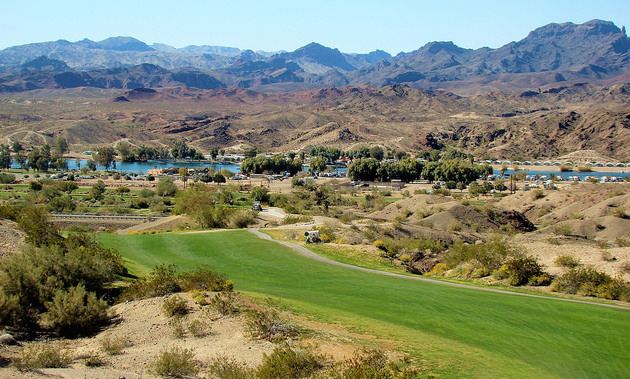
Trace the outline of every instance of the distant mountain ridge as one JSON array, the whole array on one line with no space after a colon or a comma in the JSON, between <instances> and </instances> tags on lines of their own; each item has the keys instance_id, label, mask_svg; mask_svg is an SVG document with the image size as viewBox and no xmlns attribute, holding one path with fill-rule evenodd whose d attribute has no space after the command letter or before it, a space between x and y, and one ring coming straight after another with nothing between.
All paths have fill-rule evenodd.
<instances>
[{"instance_id":1,"label":"distant mountain ridge","mask_svg":"<svg viewBox=\"0 0 630 379\"><path fill-rule=\"evenodd\" d=\"M183 85L200 88L238 87L267 92L284 92L332 86L359 85L381 86L403 84L422 89L472 90L479 88L509 90L532 89L564 82L613 81L628 77L630 70L630 41L625 32L609 21L593 20L583 24L563 23L543 26L531 32L524 39L496 48L464 49L451 42L431 42L414 51L393 56L381 50L365 54L347 54L314 42L290 52L273 53L218 46L188 46L180 49L162 44L149 45L131 37L113 37L97 42L86 39L74 43L62 40L11 47L0 51L0 92L13 92L39 88L67 88L68 83L105 88L137 88L132 86L176 86ZM52 72L67 73L61 78L74 77L72 81L57 80ZM161 68L148 75L142 65L156 66ZM121 79L121 72L126 72L127 77ZM108 73L115 68L125 70ZM35 75L38 70L46 74Z\"/></svg>"}]
</instances>

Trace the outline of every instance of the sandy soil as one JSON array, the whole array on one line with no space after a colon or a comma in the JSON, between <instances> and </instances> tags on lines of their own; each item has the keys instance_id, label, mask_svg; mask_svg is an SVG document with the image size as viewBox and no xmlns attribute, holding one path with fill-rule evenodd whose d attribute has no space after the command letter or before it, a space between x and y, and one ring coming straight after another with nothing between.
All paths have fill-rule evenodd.
<instances>
[{"instance_id":1,"label":"sandy soil","mask_svg":"<svg viewBox=\"0 0 630 379\"><path fill-rule=\"evenodd\" d=\"M245 329L245 321L243 316L222 317L217 313L204 311L194 301L189 294L177 294L166 297L152 298L115 305L112 309L115 315L114 323L95 336L62 342L60 346L74 357L95 353L104 358L106 365L96 368L87 368L81 359L77 358L69 368L57 369L42 369L37 372L23 373L11 368L0 368L0 378L37 378L46 377L83 379L88 378L112 379L127 378L155 378L150 369L151 362L161 351L174 347L194 349L195 358L202 366L201 377L209 377L202 369L213 358L219 355L232 357L254 367L262 362L263 354L270 354L276 345L267 341L250 339ZM337 361L349 358L362 346L375 344L385 350L401 348L390 340L378 340L368 335L354 333L346 330L343 326L323 324L298 316L283 314L290 321L310 331L305 339L291 343L315 348L319 352ZM163 314L162 305L171 296L182 296L187 302L191 313L185 316L184 326L196 319L208 323L208 335L201 337L194 337L187 331L183 338L175 337L168 318ZM105 337L126 339L131 344L119 355L108 356L102 350L101 341ZM5 357L17 354L22 347L0 347L0 356ZM401 353L392 351L387 354L395 359L401 357ZM245 301L245 305L252 306Z\"/></svg>"},{"instance_id":2,"label":"sandy soil","mask_svg":"<svg viewBox=\"0 0 630 379\"><path fill-rule=\"evenodd\" d=\"M196 359L202 362L208 362L217 355L229 355L254 367L261 362L263 353L270 353L274 347L272 342L248 339L244 330L244 320L240 317L220 317L215 313L205 314L187 293L172 296L181 296L187 300L191 312L185 317L184 326L194 320L202 320L208 323L208 336L198 338L187 334L182 338L176 338L173 334L173 328L169 323L169 319L163 314L162 305L167 298L154 298L115 305L112 309L116 316L113 324L94 337L67 341L66 349L75 357L91 352L98 352L107 362L105 367L94 369L85 367L80 361L76 362L69 369L49 369L41 370L44 375L66 378L117 378L121 377L132 378L150 378L150 362L162 351L175 346L194 350ZM132 345L124 350L124 354L108 356L103 353L100 343L105 336L127 339ZM12 369L0 369L0 377L22 377L23 373L19 373Z\"/></svg>"},{"instance_id":3,"label":"sandy soil","mask_svg":"<svg viewBox=\"0 0 630 379\"><path fill-rule=\"evenodd\" d=\"M25 234L17 228L17 223L4 219L0 219L0 258L20 251L20 249L24 246L24 242Z\"/></svg>"}]
</instances>

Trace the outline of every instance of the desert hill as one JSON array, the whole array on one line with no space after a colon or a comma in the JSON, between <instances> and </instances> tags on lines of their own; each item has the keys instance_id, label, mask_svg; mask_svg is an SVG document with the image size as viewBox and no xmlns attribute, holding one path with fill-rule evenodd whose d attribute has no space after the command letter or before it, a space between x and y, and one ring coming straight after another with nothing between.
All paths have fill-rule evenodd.
<instances>
[{"instance_id":1,"label":"desert hill","mask_svg":"<svg viewBox=\"0 0 630 379\"><path fill-rule=\"evenodd\" d=\"M143 144L161 146L182 138L202 152L214 147L240 149L254 146L263 151L297 151L312 146L325 145L349 148L376 143L385 147L407 151L424 150L449 146L475 154L480 157L506 158L519 157L526 158L555 157L578 150L591 150L618 160L630 159L630 151L624 147L630 142L629 84L598 86L587 84L577 84L517 94L498 92L462 97L446 91L426 91L398 85L376 88L367 86L317 89L298 92L275 94L235 88L205 90L181 87L142 89L120 92L103 92L108 97L92 98L83 101L73 97L51 98L54 93L47 90L30 92L44 96L30 99L6 98L0 104L0 117L4 130L2 144L18 140L27 145L41 145L63 135L77 149L88 149L97 144L113 144L126 139L134 146ZM75 89L77 95L85 92L85 87ZM71 93L67 88L62 94L67 97Z\"/></svg>"}]
</instances>

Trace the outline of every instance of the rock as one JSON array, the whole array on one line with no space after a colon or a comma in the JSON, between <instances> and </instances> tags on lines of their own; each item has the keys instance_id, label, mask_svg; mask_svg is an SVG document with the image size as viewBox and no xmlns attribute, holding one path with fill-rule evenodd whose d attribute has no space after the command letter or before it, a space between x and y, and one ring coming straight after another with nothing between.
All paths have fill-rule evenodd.
<instances>
[{"instance_id":1,"label":"rock","mask_svg":"<svg viewBox=\"0 0 630 379\"><path fill-rule=\"evenodd\" d=\"M0 345L8 346L11 345L17 345L17 342L11 334L6 333L1 335L0 336Z\"/></svg>"}]
</instances>

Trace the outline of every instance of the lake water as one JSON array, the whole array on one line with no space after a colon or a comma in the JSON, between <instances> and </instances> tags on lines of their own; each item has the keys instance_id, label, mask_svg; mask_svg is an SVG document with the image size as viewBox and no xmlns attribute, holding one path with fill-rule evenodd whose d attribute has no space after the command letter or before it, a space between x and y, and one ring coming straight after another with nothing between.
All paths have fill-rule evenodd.
<instances>
[{"instance_id":1,"label":"lake water","mask_svg":"<svg viewBox=\"0 0 630 379\"><path fill-rule=\"evenodd\" d=\"M116 162L116 168L110 167L110 171L115 171L142 174L146 174L147 170L156 168L161 169L172 167L183 168L210 167L215 169L215 171L226 169L236 174L240 171L240 165L234 164L221 164L199 161L147 161L145 162ZM563 172L539 170L541 171L525 171L527 175L543 175L549 177L550 174L561 175L565 181L570 176L578 176L582 181L584 177L593 176L599 178L603 176L630 177L630 173L596 172ZM76 169L85 166L87 161L81 160L78 166L76 159L67 159L68 169ZM348 168L336 168L335 171L346 173ZM20 168L16 162L12 162L12 168ZM504 173L508 175L514 174L513 170L508 170ZM494 174L500 176L500 171L495 169ZM104 170L104 167L98 165L98 169ZM308 166L302 169L308 170Z\"/></svg>"},{"instance_id":2,"label":"lake water","mask_svg":"<svg viewBox=\"0 0 630 379\"><path fill-rule=\"evenodd\" d=\"M147 170L156 168L161 169L172 167L182 168L186 167L190 168L205 167L210 167L215 169L215 171L226 169L235 173L240 172L240 165L232 164L219 164L207 162L192 161L188 162L184 161L147 161L145 162L116 162L116 168L110 167L109 171L116 171L129 173L146 174ZM78 169L86 165L87 161L81 160L78 166L76 159L67 159L68 169ZM13 161L12 168L19 168L19 165L14 162ZM105 167L99 165L98 170L105 170Z\"/></svg>"}]
</instances>

